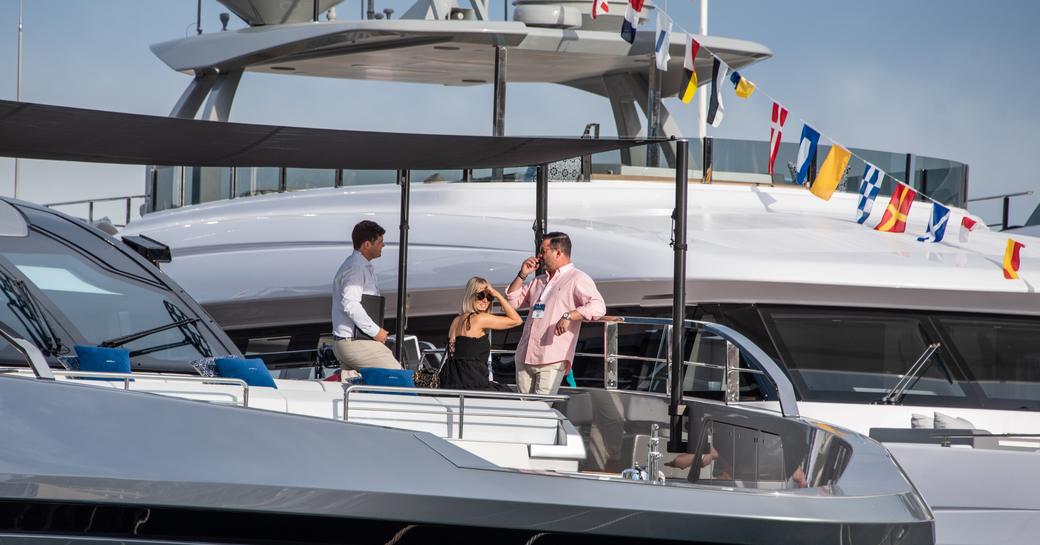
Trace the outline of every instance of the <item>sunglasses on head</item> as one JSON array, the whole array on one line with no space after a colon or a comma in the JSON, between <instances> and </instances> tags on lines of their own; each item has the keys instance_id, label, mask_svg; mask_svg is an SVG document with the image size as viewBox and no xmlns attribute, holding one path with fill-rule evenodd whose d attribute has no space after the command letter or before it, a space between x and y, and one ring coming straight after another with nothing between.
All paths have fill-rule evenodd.
<instances>
[{"instance_id":1,"label":"sunglasses on head","mask_svg":"<svg viewBox=\"0 0 1040 545\"><path fill-rule=\"evenodd\" d=\"M481 291L474 295L475 299L483 301L484 300L492 301L493 297L489 292L485 291Z\"/></svg>"}]
</instances>

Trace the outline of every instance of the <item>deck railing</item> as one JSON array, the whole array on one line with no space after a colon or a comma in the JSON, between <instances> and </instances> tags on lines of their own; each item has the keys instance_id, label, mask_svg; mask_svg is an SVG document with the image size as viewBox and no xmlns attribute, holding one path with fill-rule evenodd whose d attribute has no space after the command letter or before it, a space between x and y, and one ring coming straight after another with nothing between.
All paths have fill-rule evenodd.
<instances>
[{"instance_id":1,"label":"deck railing","mask_svg":"<svg viewBox=\"0 0 1040 545\"><path fill-rule=\"evenodd\" d=\"M466 411L465 404L466 399L507 399L523 401L535 401L554 402L565 401L570 397L565 395L526 394L505 392L398 387L344 384L344 398L343 421L349 421L350 397L352 393L383 393L441 397L456 397L459 403L458 420L458 437L445 437L463 440L465 416L478 416L520 418L540 420L553 420L559 422L565 418L555 411L549 414L504 414L500 412L482 412ZM426 410L406 408L378 408L379 413L431 414L444 416L446 412L435 410Z\"/></svg>"}]
</instances>

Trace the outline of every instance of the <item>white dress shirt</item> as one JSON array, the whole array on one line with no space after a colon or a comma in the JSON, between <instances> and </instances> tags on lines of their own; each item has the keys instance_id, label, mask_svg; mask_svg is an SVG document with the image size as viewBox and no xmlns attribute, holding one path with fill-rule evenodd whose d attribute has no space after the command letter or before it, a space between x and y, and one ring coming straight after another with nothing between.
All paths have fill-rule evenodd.
<instances>
[{"instance_id":1,"label":"white dress shirt","mask_svg":"<svg viewBox=\"0 0 1040 545\"><path fill-rule=\"evenodd\" d=\"M336 273L333 282L332 322L334 335L346 338L353 338L355 326L370 337L375 337L381 329L364 310L361 304L362 295L379 295L374 268L370 261L355 249L352 254L345 260Z\"/></svg>"}]
</instances>

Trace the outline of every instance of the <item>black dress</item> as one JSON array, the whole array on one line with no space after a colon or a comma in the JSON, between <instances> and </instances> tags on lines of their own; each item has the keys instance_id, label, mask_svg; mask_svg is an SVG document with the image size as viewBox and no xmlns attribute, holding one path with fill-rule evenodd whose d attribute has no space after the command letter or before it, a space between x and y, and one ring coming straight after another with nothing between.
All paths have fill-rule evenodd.
<instances>
[{"instance_id":1,"label":"black dress","mask_svg":"<svg viewBox=\"0 0 1040 545\"><path fill-rule=\"evenodd\" d=\"M485 335L480 337L456 336L453 353L440 371L440 387L446 389L483 390L511 391L508 387L489 380L487 363L491 348L489 338Z\"/></svg>"}]
</instances>

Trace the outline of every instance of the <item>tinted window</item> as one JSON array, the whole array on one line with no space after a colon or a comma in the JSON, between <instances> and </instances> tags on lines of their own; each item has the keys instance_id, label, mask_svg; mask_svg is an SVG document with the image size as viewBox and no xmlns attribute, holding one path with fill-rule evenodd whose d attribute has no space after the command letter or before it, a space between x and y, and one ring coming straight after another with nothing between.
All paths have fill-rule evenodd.
<instances>
[{"instance_id":1,"label":"tinted window","mask_svg":"<svg viewBox=\"0 0 1040 545\"><path fill-rule=\"evenodd\" d=\"M775 332L775 341L790 372L804 399L824 401L876 401L889 392L909 369L932 341L926 337L927 318L883 313L860 313L837 310L765 310L764 315ZM951 372L940 352L931 358L916 382L906 392L905 404L945 404L968 395Z\"/></svg>"},{"instance_id":2,"label":"tinted window","mask_svg":"<svg viewBox=\"0 0 1040 545\"><path fill-rule=\"evenodd\" d=\"M44 219L51 230L73 235L82 246L75 247L38 229L35 223L28 237L3 239L3 259L10 276L23 275L39 295L49 301L48 310L58 315L75 343L96 345L135 333L197 317L189 306L154 277L147 269L109 243L73 222L42 212L36 212L35 217ZM131 352L134 367L188 371L188 362L199 357L228 353L219 340L201 321L167 329L121 345ZM7 293L6 323L18 325L18 316L10 316L19 308Z\"/></svg>"},{"instance_id":3,"label":"tinted window","mask_svg":"<svg viewBox=\"0 0 1040 545\"><path fill-rule=\"evenodd\" d=\"M40 315L42 311L33 306L32 302L20 286L17 278L0 268L0 319L7 331L15 336L32 342L39 347L53 346L52 333ZM23 355L12 347L6 340L0 337L0 365L16 365L20 366L26 363Z\"/></svg>"},{"instance_id":4,"label":"tinted window","mask_svg":"<svg viewBox=\"0 0 1040 545\"><path fill-rule=\"evenodd\" d=\"M942 317L938 321L972 377L983 391L990 407L1004 405L1008 408L1030 407L1035 409L1040 399L1040 325L1035 321L984 317L964 318Z\"/></svg>"}]
</instances>

